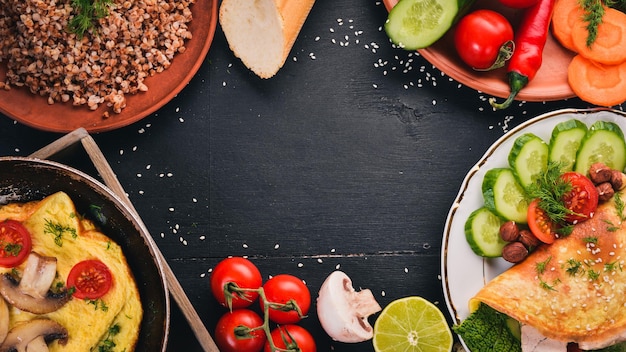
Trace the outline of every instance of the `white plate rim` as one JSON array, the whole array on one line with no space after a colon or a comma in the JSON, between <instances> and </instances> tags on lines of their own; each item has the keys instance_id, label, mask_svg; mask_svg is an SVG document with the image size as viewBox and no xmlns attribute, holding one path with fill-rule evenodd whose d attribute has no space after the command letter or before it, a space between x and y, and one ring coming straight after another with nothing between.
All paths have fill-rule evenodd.
<instances>
[{"instance_id":1,"label":"white plate rim","mask_svg":"<svg viewBox=\"0 0 626 352\"><path fill-rule=\"evenodd\" d=\"M515 139L522 134L529 132L535 133L545 141L549 142L552 130L557 123L576 118L589 126L594 122L599 120L616 122L625 133L626 131L626 112L605 108L594 108L592 109L563 109L550 112L537 116L522 123L509 131L490 146L485 153L466 175L458 193L449 211L445 224L442 241L441 264L442 287L447 309L454 324L458 324L469 315L468 301L491 279L512 265L501 259L484 259L474 254L465 240L465 235L463 230L465 222L471 211L481 206L483 201L480 187L483 177L487 170L496 167L508 167L508 154ZM459 338L465 349L469 350L463 341Z\"/></svg>"}]
</instances>

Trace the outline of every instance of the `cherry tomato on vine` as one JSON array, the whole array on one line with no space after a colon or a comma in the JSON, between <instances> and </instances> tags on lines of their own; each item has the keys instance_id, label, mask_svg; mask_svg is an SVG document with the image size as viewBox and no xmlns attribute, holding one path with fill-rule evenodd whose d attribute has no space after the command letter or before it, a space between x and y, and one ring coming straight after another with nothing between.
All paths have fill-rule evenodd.
<instances>
[{"instance_id":1,"label":"cherry tomato on vine","mask_svg":"<svg viewBox=\"0 0 626 352\"><path fill-rule=\"evenodd\" d=\"M262 279L261 274L257 267L249 260L241 257L231 257L223 260L216 265L211 274L210 283L213 295L220 304L229 308L229 300L233 309L248 307L258 298L258 292L251 291L243 292L231 292L225 293L225 287L233 285L243 289L250 289L255 290L262 286Z\"/></svg>"},{"instance_id":2,"label":"cherry tomato on vine","mask_svg":"<svg viewBox=\"0 0 626 352\"><path fill-rule=\"evenodd\" d=\"M73 297L81 299L96 299L101 297L109 291L112 285L113 278L108 266L99 260L93 259L91 260L85 260L78 263L73 266L68 275L66 285L70 288L74 288Z\"/></svg>"},{"instance_id":3,"label":"cherry tomato on vine","mask_svg":"<svg viewBox=\"0 0 626 352\"><path fill-rule=\"evenodd\" d=\"M513 44L514 34L512 26L504 16L492 10L484 9L479 9L468 14L460 20L455 30L454 37L455 48L462 60L471 67L477 70L489 70L502 67L512 54L514 45Z\"/></svg>"},{"instance_id":4,"label":"cherry tomato on vine","mask_svg":"<svg viewBox=\"0 0 626 352\"><path fill-rule=\"evenodd\" d=\"M284 311L270 307L268 311L269 319L279 324L291 324L300 321L303 316L307 315L311 302L310 291L301 279L291 275L285 274L281 274L273 277L267 281L263 287L267 302L282 304L287 304L287 306L296 305L300 310L301 314L300 316L296 310ZM265 302L260 302L262 309Z\"/></svg>"},{"instance_id":5,"label":"cherry tomato on vine","mask_svg":"<svg viewBox=\"0 0 626 352\"><path fill-rule=\"evenodd\" d=\"M533 235L542 242L548 244L553 243L557 237L556 229L557 229L556 223L552 222L547 213L539 207L539 199L535 199L529 204L527 212L527 221L529 228Z\"/></svg>"},{"instance_id":6,"label":"cherry tomato on vine","mask_svg":"<svg viewBox=\"0 0 626 352\"><path fill-rule=\"evenodd\" d=\"M507 7L518 9L521 9L529 7L537 3L539 1L537 0L499 0L499 2L503 5Z\"/></svg>"},{"instance_id":7,"label":"cherry tomato on vine","mask_svg":"<svg viewBox=\"0 0 626 352\"><path fill-rule=\"evenodd\" d=\"M266 336L262 329L251 331L249 330L262 326L263 322L262 318L255 312L248 309L237 309L223 315L218 321L215 332L215 337L216 343L221 352L258 352L262 350L266 341Z\"/></svg>"},{"instance_id":8,"label":"cherry tomato on vine","mask_svg":"<svg viewBox=\"0 0 626 352\"><path fill-rule=\"evenodd\" d=\"M597 208L599 195L597 190L592 181L582 174L575 172L566 172L560 176L565 181L570 183L572 187L571 191L563 196L562 201L566 208L573 213L566 215L566 221L570 223L574 223L587 220L591 217Z\"/></svg>"},{"instance_id":9,"label":"cherry tomato on vine","mask_svg":"<svg viewBox=\"0 0 626 352\"><path fill-rule=\"evenodd\" d=\"M22 263L31 252L32 242L31 236L27 229L18 221L11 220L0 222L0 266L9 268L14 267Z\"/></svg>"},{"instance_id":10,"label":"cherry tomato on vine","mask_svg":"<svg viewBox=\"0 0 626 352\"><path fill-rule=\"evenodd\" d=\"M299 351L304 352L316 352L316 344L311 334L304 328L298 325L283 325L276 328L271 332L271 338L277 348L295 350L296 344ZM268 340L265 344L264 352L271 352L269 341Z\"/></svg>"}]
</instances>

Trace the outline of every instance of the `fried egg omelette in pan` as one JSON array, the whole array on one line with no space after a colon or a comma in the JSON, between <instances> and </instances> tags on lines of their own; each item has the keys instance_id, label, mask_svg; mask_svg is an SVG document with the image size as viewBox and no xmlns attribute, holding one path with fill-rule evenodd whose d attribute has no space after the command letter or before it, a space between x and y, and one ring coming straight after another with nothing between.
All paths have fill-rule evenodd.
<instances>
[{"instance_id":1,"label":"fried egg omelette in pan","mask_svg":"<svg viewBox=\"0 0 626 352\"><path fill-rule=\"evenodd\" d=\"M83 259L97 258L106 264L112 273L113 283L110 291L100 299L94 301L73 298L59 309L51 313L33 314L9 306L12 328L21 322L44 317L57 322L67 329L68 335L65 345L60 345L57 341L49 344L50 351L88 351L103 341L113 341L121 350L130 351L136 346L135 351L165 351L169 326L169 300L160 265L143 234L144 229L134 219L132 214L112 192L87 175L59 163L23 158L0 158L0 220L11 218L22 222L32 234L33 250L43 255L57 258L57 268L58 280L63 282L72 266ZM66 228L78 228L78 236L63 235L61 247L46 229L46 224L59 224ZM110 330L114 326L120 330L111 337ZM3 268L2 272L12 271Z\"/></svg>"}]
</instances>

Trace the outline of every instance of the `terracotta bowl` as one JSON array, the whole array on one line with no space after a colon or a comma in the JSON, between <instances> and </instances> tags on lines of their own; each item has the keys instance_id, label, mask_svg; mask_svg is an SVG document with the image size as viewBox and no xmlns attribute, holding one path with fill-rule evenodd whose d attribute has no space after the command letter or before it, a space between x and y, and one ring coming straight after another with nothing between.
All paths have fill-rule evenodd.
<instances>
[{"instance_id":1,"label":"terracotta bowl","mask_svg":"<svg viewBox=\"0 0 626 352\"><path fill-rule=\"evenodd\" d=\"M111 191L98 181L80 171L56 162L17 157L0 157L0 204L38 200L58 191L64 191L72 198L79 213L94 221L104 233L121 246L136 280L144 312L139 338L135 352L162 352L166 351L170 319L170 303L165 279L161 267L161 263L157 260L153 249L147 240L148 232L131 210ZM90 215L90 205L99 205L106 222L100 222Z\"/></svg>"},{"instance_id":2,"label":"terracotta bowl","mask_svg":"<svg viewBox=\"0 0 626 352\"><path fill-rule=\"evenodd\" d=\"M487 72L482 72L473 70L461 60L456 51L453 39L454 27L439 40L429 47L418 51L422 56L441 71L464 85L493 96L504 98L508 96L510 91L506 74L506 67ZM559 44L550 34L547 39L543 54L543 63L535 77L517 96L517 100L536 101L555 101L574 97L575 95L569 86L567 79L567 68L575 54ZM520 21L523 11L506 8L496 0L478 0L472 9L485 8L496 10L505 16L513 26L514 31ZM399 0L383 0L388 11L396 4Z\"/></svg>"},{"instance_id":3,"label":"terracotta bowl","mask_svg":"<svg viewBox=\"0 0 626 352\"><path fill-rule=\"evenodd\" d=\"M120 114L110 113L109 118L103 118L103 114L108 108L102 105L97 111L91 111L85 106L76 107L68 103L57 103L49 105L46 98L35 95L23 88L14 88L9 91L0 90L0 112L28 126L42 130L65 133L82 127L91 132L103 132L123 127L133 123L155 112L176 96L189 82L197 72L204 61L212 41L217 23L217 6L218 0L196 0L195 4L191 7L193 19L190 25L190 30L194 37L187 42L185 52L177 55L168 69L145 80L145 84L149 87L149 91L133 95L127 95L127 106ZM0 82L5 80L7 68L5 63L0 63Z\"/></svg>"}]
</instances>

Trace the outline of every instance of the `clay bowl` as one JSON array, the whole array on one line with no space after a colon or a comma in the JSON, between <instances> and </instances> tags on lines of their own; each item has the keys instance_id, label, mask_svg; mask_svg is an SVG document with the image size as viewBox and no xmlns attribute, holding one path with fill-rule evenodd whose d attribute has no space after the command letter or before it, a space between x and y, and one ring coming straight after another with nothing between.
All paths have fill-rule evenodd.
<instances>
[{"instance_id":1,"label":"clay bowl","mask_svg":"<svg viewBox=\"0 0 626 352\"><path fill-rule=\"evenodd\" d=\"M85 173L56 162L20 157L0 157L0 204L39 200L58 191L64 191L72 198L78 212L93 221L104 233L121 246L136 280L144 310L144 315L135 352L153 352L166 350L170 319L170 303L165 279L162 270L161 262L157 260L146 228L126 204L104 185ZM90 211L90 205L99 205L105 222L96 220Z\"/></svg>"}]
</instances>

